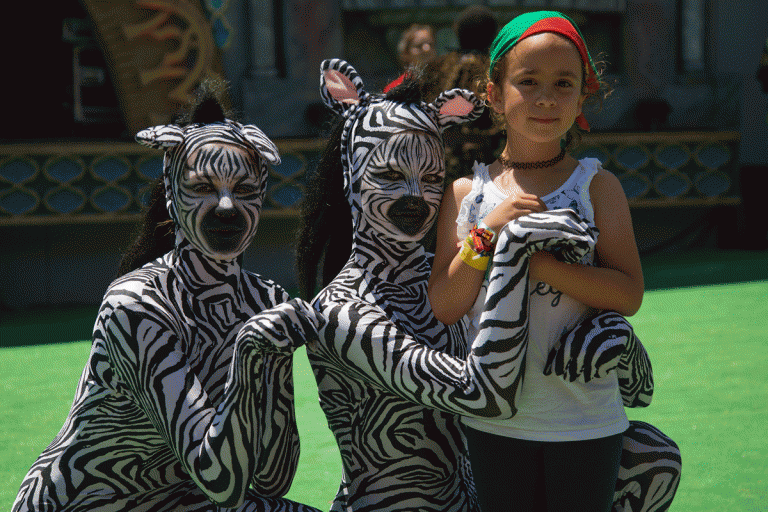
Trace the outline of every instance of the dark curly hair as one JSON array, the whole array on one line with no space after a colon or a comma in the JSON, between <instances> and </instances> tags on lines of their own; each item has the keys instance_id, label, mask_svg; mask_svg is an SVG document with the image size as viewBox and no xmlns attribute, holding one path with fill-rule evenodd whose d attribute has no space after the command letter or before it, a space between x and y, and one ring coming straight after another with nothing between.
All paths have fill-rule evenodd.
<instances>
[{"instance_id":1,"label":"dark curly hair","mask_svg":"<svg viewBox=\"0 0 768 512\"><path fill-rule=\"evenodd\" d=\"M153 184L138 234L119 262L117 278L139 268L172 250L175 245L175 233L173 223L167 210L163 177L161 175ZM205 79L197 88L193 99L186 109L177 116L175 123L181 126L193 124L207 124L224 121L232 115L225 107L228 83L220 79Z\"/></svg>"}]
</instances>

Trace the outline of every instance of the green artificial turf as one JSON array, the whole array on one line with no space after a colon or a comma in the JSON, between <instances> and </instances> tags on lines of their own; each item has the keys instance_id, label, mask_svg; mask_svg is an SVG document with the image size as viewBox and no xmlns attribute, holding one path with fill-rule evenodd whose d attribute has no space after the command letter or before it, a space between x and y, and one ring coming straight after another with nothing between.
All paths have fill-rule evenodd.
<instances>
[{"instance_id":1,"label":"green artificial turf","mask_svg":"<svg viewBox=\"0 0 768 512\"><path fill-rule=\"evenodd\" d=\"M718 255L712 258L661 258L644 263L648 288L641 311L630 319L653 361L655 384L654 402L646 409L628 410L629 418L651 422L680 444L684 473L672 510L688 512L720 511L749 512L768 511L768 440L765 433L768 422L768 284L766 256L743 255L735 260ZM0 331L0 376L0 510L9 510L25 472L46 445L53 439L65 418L89 350L88 342L28 345L12 337L66 338L89 311L62 315L27 315L3 321ZM340 461L336 445L317 402L316 386L303 348L295 356L296 405L302 448L298 473L288 497L327 510L340 481Z\"/></svg>"},{"instance_id":2,"label":"green artificial turf","mask_svg":"<svg viewBox=\"0 0 768 512\"><path fill-rule=\"evenodd\" d=\"M661 290L648 293L640 312L632 320L636 331L647 348L654 368L655 387L654 400L648 408L628 411L630 418L651 422L677 441L682 452L683 468L682 478L673 509L687 512L710 511L734 511L755 512L768 510L768 346L768 280L750 283Z\"/></svg>"}]
</instances>

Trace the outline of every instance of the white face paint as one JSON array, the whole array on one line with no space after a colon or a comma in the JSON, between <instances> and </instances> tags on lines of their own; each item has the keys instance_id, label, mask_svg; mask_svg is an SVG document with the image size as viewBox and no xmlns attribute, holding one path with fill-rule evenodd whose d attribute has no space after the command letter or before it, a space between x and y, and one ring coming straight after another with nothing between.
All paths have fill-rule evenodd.
<instances>
[{"instance_id":1,"label":"white face paint","mask_svg":"<svg viewBox=\"0 0 768 512\"><path fill-rule=\"evenodd\" d=\"M210 143L202 146L189 155L174 194L179 225L186 239L207 256L216 260L233 260L247 248L256 232L262 200L258 193L260 188L257 159L242 148L228 144Z\"/></svg>"},{"instance_id":2,"label":"white face paint","mask_svg":"<svg viewBox=\"0 0 768 512\"><path fill-rule=\"evenodd\" d=\"M444 153L439 140L435 135L421 131L408 131L394 134L376 147L371 153L362 176L360 191L362 216L375 231L378 237L397 242L409 242L420 241L428 232L436 218L443 192L443 183L445 174Z\"/></svg>"}]
</instances>

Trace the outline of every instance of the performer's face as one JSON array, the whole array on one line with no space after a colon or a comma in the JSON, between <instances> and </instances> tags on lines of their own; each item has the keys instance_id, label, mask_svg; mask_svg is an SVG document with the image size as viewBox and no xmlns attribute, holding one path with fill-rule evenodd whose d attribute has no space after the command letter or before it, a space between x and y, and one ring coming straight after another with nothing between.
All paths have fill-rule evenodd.
<instances>
[{"instance_id":1,"label":"performer's face","mask_svg":"<svg viewBox=\"0 0 768 512\"><path fill-rule=\"evenodd\" d=\"M186 238L207 256L217 260L230 260L235 258L247 248L256 232L262 200L258 193L259 188L258 159L240 147L219 143L210 143L202 146L188 156L186 168L182 171L177 193L175 197L180 226Z\"/></svg>"},{"instance_id":2,"label":"performer's face","mask_svg":"<svg viewBox=\"0 0 768 512\"><path fill-rule=\"evenodd\" d=\"M444 153L440 142L436 136L422 131L409 131L395 134L374 149L368 161L363 177L360 191L363 216L379 236L394 241L419 241L426 235L436 218L443 192L443 182L445 174Z\"/></svg>"}]
</instances>

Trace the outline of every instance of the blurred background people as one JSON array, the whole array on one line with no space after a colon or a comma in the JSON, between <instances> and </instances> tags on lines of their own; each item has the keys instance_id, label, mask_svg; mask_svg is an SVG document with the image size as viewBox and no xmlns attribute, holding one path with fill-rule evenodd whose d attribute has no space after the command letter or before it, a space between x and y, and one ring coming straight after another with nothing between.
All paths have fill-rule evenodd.
<instances>
[{"instance_id":1,"label":"blurred background people","mask_svg":"<svg viewBox=\"0 0 768 512\"><path fill-rule=\"evenodd\" d=\"M488 50L498 30L498 23L491 10L484 6L475 5L465 8L456 18L452 27L459 46L448 53L439 56L427 63L423 79L425 85L423 91L430 100L441 92L454 87L459 87L471 90L477 94L477 86L486 69Z\"/></svg>"},{"instance_id":2,"label":"blurred background people","mask_svg":"<svg viewBox=\"0 0 768 512\"><path fill-rule=\"evenodd\" d=\"M398 44L398 57L404 71L413 66L421 66L425 65L437 56L435 34L434 30L430 25L418 24L412 24L409 28L404 31Z\"/></svg>"},{"instance_id":3,"label":"blurred background people","mask_svg":"<svg viewBox=\"0 0 768 512\"><path fill-rule=\"evenodd\" d=\"M413 24L402 33L397 46L398 59L402 67L403 71L397 78L386 85L383 89L385 93L402 83L407 73L412 72L420 72L427 64L435 59L437 55L435 34L434 29L429 25L417 24Z\"/></svg>"},{"instance_id":4,"label":"blurred background people","mask_svg":"<svg viewBox=\"0 0 768 512\"><path fill-rule=\"evenodd\" d=\"M481 90L488 64L488 50L498 31L498 22L492 11L484 6L474 5L466 8L458 14L452 27L459 46L427 63L421 76L422 84L422 94L426 101L432 101L440 92L454 88L468 89L483 98L485 90ZM504 145L504 133L500 126L493 123L488 108L479 118L471 122L449 128L443 134L445 146L446 170L446 186L457 178L471 173L473 162L493 161ZM428 248L433 248L434 230L425 239Z\"/></svg>"}]
</instances>

